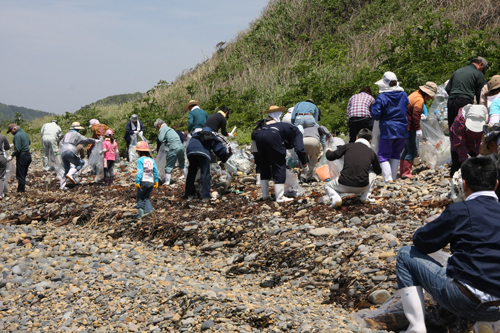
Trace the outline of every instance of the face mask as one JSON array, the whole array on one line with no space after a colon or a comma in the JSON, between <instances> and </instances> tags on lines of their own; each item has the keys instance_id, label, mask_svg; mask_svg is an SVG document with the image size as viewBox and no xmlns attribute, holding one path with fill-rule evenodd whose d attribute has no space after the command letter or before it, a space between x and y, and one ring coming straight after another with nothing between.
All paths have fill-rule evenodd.
<instances>
[{"instance_id":1,"label":"face mask","mask_svg":"<svg viewBox=\"0 0 500 333\"><path fill-rule=\"evenodd\" d=\"M487 106L489 109L491 105L499 96L500 98L500 93L498 94L497 94L493 96L488 96Z\"/></svg>"}]
</instances>

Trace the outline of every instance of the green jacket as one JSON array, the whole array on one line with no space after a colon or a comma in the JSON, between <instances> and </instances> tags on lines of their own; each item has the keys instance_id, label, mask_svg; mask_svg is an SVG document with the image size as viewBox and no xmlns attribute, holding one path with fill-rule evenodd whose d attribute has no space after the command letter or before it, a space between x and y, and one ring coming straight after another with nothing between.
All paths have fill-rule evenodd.
<instances>
[{"instance_id":1,"label":"green jacket","mask_svg":"<svg viewBox=\"0 0 500 333\"><path fill-rule=\"evenodd\" d=\"M169 125L164 124L160 129L159 131L158 140L166 145L171 150L173 149L184 148L184 147L176 131L168 126Z\"/></svg>"},{"instance_id":2,"label":"green jacket","mask_svg":"<svg viewBox=\"0 0 500 333\"><path fill-rule=\"evenodd\" d=\"M472 63L467 66L459 69L454 72L447 85L445 89L449 96L449 98L457 98L459 97L468 99L471 101L471 105L474 101L474 97L476 97L476 101L478 104L480 100L481 90L486 82L485 82L483 73L476 68Z\"/></svg>"},{"instance_id":3,"label":"green jacket","mask_svg":"<svg viewBox=\"0 0 500 333\"><path fill-rule=\"evenodd\" d=\"M12 157L19 156L21 152L29 152L30 150L30 145L31 143L29 138L28 135L19 128L18 128L14 135L13 139L13 143L15 147L15 148L12 154Z\"/></svg>"},{"instance_id":4,"label":"green jacket","mask_svg":"<svg viewBox=\"0 0 500 333\"><path fill-rule=\"evenodd\" d=\"M207 112L199 108L195 108L197 109L193 109L189 112L188 119L188 131L191 132L196 129L198 128L202 128L204 127L209 116L208 116Z\"/></svg>"}]
</instances>

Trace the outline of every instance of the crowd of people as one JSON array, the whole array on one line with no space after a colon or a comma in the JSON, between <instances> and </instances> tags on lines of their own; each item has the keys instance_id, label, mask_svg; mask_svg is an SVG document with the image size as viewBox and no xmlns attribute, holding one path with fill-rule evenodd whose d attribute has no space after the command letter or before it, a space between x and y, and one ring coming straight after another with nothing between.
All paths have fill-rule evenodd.
<instances>
[{"instance_id":1,"label":"crowd of people","mask_svg":"<svg viewBox=\"0 0 500 333\"><path fill-rule=\"evenodd\" d=\"M434 221L415 232L413 246L404 247L398 252L397 267L398 284L401 289L404 311L410 325L406 332L425 332L423 289L430 293L439 304L460 316L476 321L475 332L492 332L500 328L500 263L500 228L495 218L500 214L497 188L499 176L496 160L500 144L500 76L495 75L487 83L483 77L488 64L483 57L475 57L467 67L456 70L446 84L449 134L451 147L450 178L461 169L465 197L463 202L452 204ZM250 150L254 158L257 184L261 187L262 200L272 200L269 181L274 180L274 195L277 202L294 200L284 195L287 166L287 152L296 154L303 183L315 179L313 173L322 154L329 161L343 159L343 166L338 177L328 180L324 188L333 208L342 205L342 193L359 193L362 203L372 203L371 195L377 174L382 174L384 182L392 182L399 178L413 178L413 163L418 154L418 140L423 137L421 121L425 119L426 103L436 97L438 84L426 81L408 96L393 72L387 72L375 83L380 93L374 98L371 88L366 86L350 98L347 107L349 143L331 150L328 143L335 139L330 131L321 124L321 109L310 99L299 102L289 109L274 105L265 110L266 117L257 122L251 134L252 143ZM211 163L218 161L225 163L232 154L230 141L235 133L226 131L230 110L224 106L209 116L197 100L190 100L185 107L188 112L188 131L183 133L171 127L159 118L152 124L159 133L157 151L162 144L168 150L165 163L165 186L173 183L172 172L178 165L185 180L185 198L190 200L196 197L195 181L199 172L202 202L211 199ZM88 123L93 137L87 138L78 132L85 128L75 121L64 136L55 119L41 128L43 169L49 171L51 155L60 154L64 170L60 185L61 190L68 189L67 182L77 183L79 174L85 163L85 145L88 156L101 141L105 185L113 185L113 168L119 153L113 130L95 118ZM133 114L126 126L125 136L127 161L132 149L138 154L136 179L138 219L154 213L150 198L152 191L159 186L159 172L147 142L136 140L144 137L145 125ZM10 124L6 133L13 133L13 151L5 136L0 135L0 199L2 199L6 163L16 157L17 192L24 192L27 172L31 162L30 139L17 124ZM446 268L427 255L449 244L452 253Z\"/></svg>"}]
</instances>

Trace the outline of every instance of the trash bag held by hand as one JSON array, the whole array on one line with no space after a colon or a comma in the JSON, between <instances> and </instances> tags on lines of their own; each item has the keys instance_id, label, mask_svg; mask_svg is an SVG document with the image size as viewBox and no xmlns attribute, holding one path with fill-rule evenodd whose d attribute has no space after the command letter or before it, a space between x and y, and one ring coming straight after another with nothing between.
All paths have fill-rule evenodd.
<instances>
[{"instance_id":1,"label":"trash bag held by hand","mask_svg":"<svg viewBox=\"0 0 500 333\"><path fill-rule=\"evenodd\" d=\"M8 185L9 181L11 178L15 173L15 165L13 160L11 160L11 161L7 163L4 178L4 193L7 193L8 189Z\"/></svg>"},{"instance_id":2,"label":"trash bag held by hand","mask_svg":"<svg viewBox=\"0 0 500 333\"><path fill-rule=\"evenodd\" d=\"M163 142L160 147L157 155L155 161L157 166L159 179L159 183L162 184L165 182L165 175L166 157L168 150L168 146L166 146Z\"/></svg>"},{"instance_id":3,"label":"trash bag held by hand","mask_svg":"<svg viewBox=\"0 0 500 333\"><path fill-rule=\"evenodd\" d=\"M433 169L449 162L451 159L450 147L451 147L449 138L444 135L437 120L436 116L431 113L427 119L421 121L421 126L423 137L419 145L419 154L422 162L426 165Z\"/></svg>"},{"instance_id":4,"label":"trash bag held by hand","mask_svg":"<svg viewBox=\"0 0 500 333\"><path fill-rule=\"evenodd\" d=\"M103 143L100 139L95 145L93 149L89 158L89 164L95 172L96 174L95 178L95 182L98 182L104 179L103 157L103 156L98 153L103 150L102 145Z\"/></svg>"},{"instance_id":5,"label":"trash bag held by hand","mask_svg":"<svg viewBox=\"0 0 500 333\"><path fill-rule=\"evenodd\" d=\"M131 135L131 143L130 143L128 152L129 158L130 163L136 162L139 157L137 152L135 148L136 148L137 144L137 135L135 134L133 135Z\"/></svg>"},{"instance_id":6,"label":"trash bag held by hand","mask_svg":"<svg viewBox=\"0 0 500 333\"><path fill-rule=\"evenodd\" d=\"M286 174L285 189L284 194L289 197L298 197L302 196L305 192L304 188L302 188L299 184L299 182L297 176L290 170L286 170Z\"/></svg>"}]
</instances>

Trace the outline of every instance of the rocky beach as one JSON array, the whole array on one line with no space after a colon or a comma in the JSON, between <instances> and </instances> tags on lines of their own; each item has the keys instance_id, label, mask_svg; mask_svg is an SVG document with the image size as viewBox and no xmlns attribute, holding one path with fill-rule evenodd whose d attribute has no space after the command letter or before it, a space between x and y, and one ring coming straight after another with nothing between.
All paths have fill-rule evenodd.
<instances>
[{"instance_id":1,"label":"rocky beach","mask_svg":"<svg viewBox=\"0 0 500 333\"><path fill-rule=\"evenodd\" d=\"M375 204L362 204L357 196L345 196L341 208L333 209L322 203L324 194L321 182L304 184L305 195L283 204L257 200L261 192L252 175L234 177L230 191L220 199L207 202L182 200L184 184L178 170L174 172L175 184L154 190L152 197L155 214L136 221L134 178L132 167L117 168L114 187L93 183L94 176L85 173L80 184L67 191L59 190L56 175L42 171L40 157L36 154L28 175L27 192L21 196L11 192L0 203L0 331L5 332L198 332L388 332L392 326L381 323L370 326L354 314L363 309L374 310L397 292L395 261L399 247L410 244L414 231L450 204L448 167L432 170L420 167L416 177L387 184L379 176L373 195Z\"/></svg>"}]
</instances>

